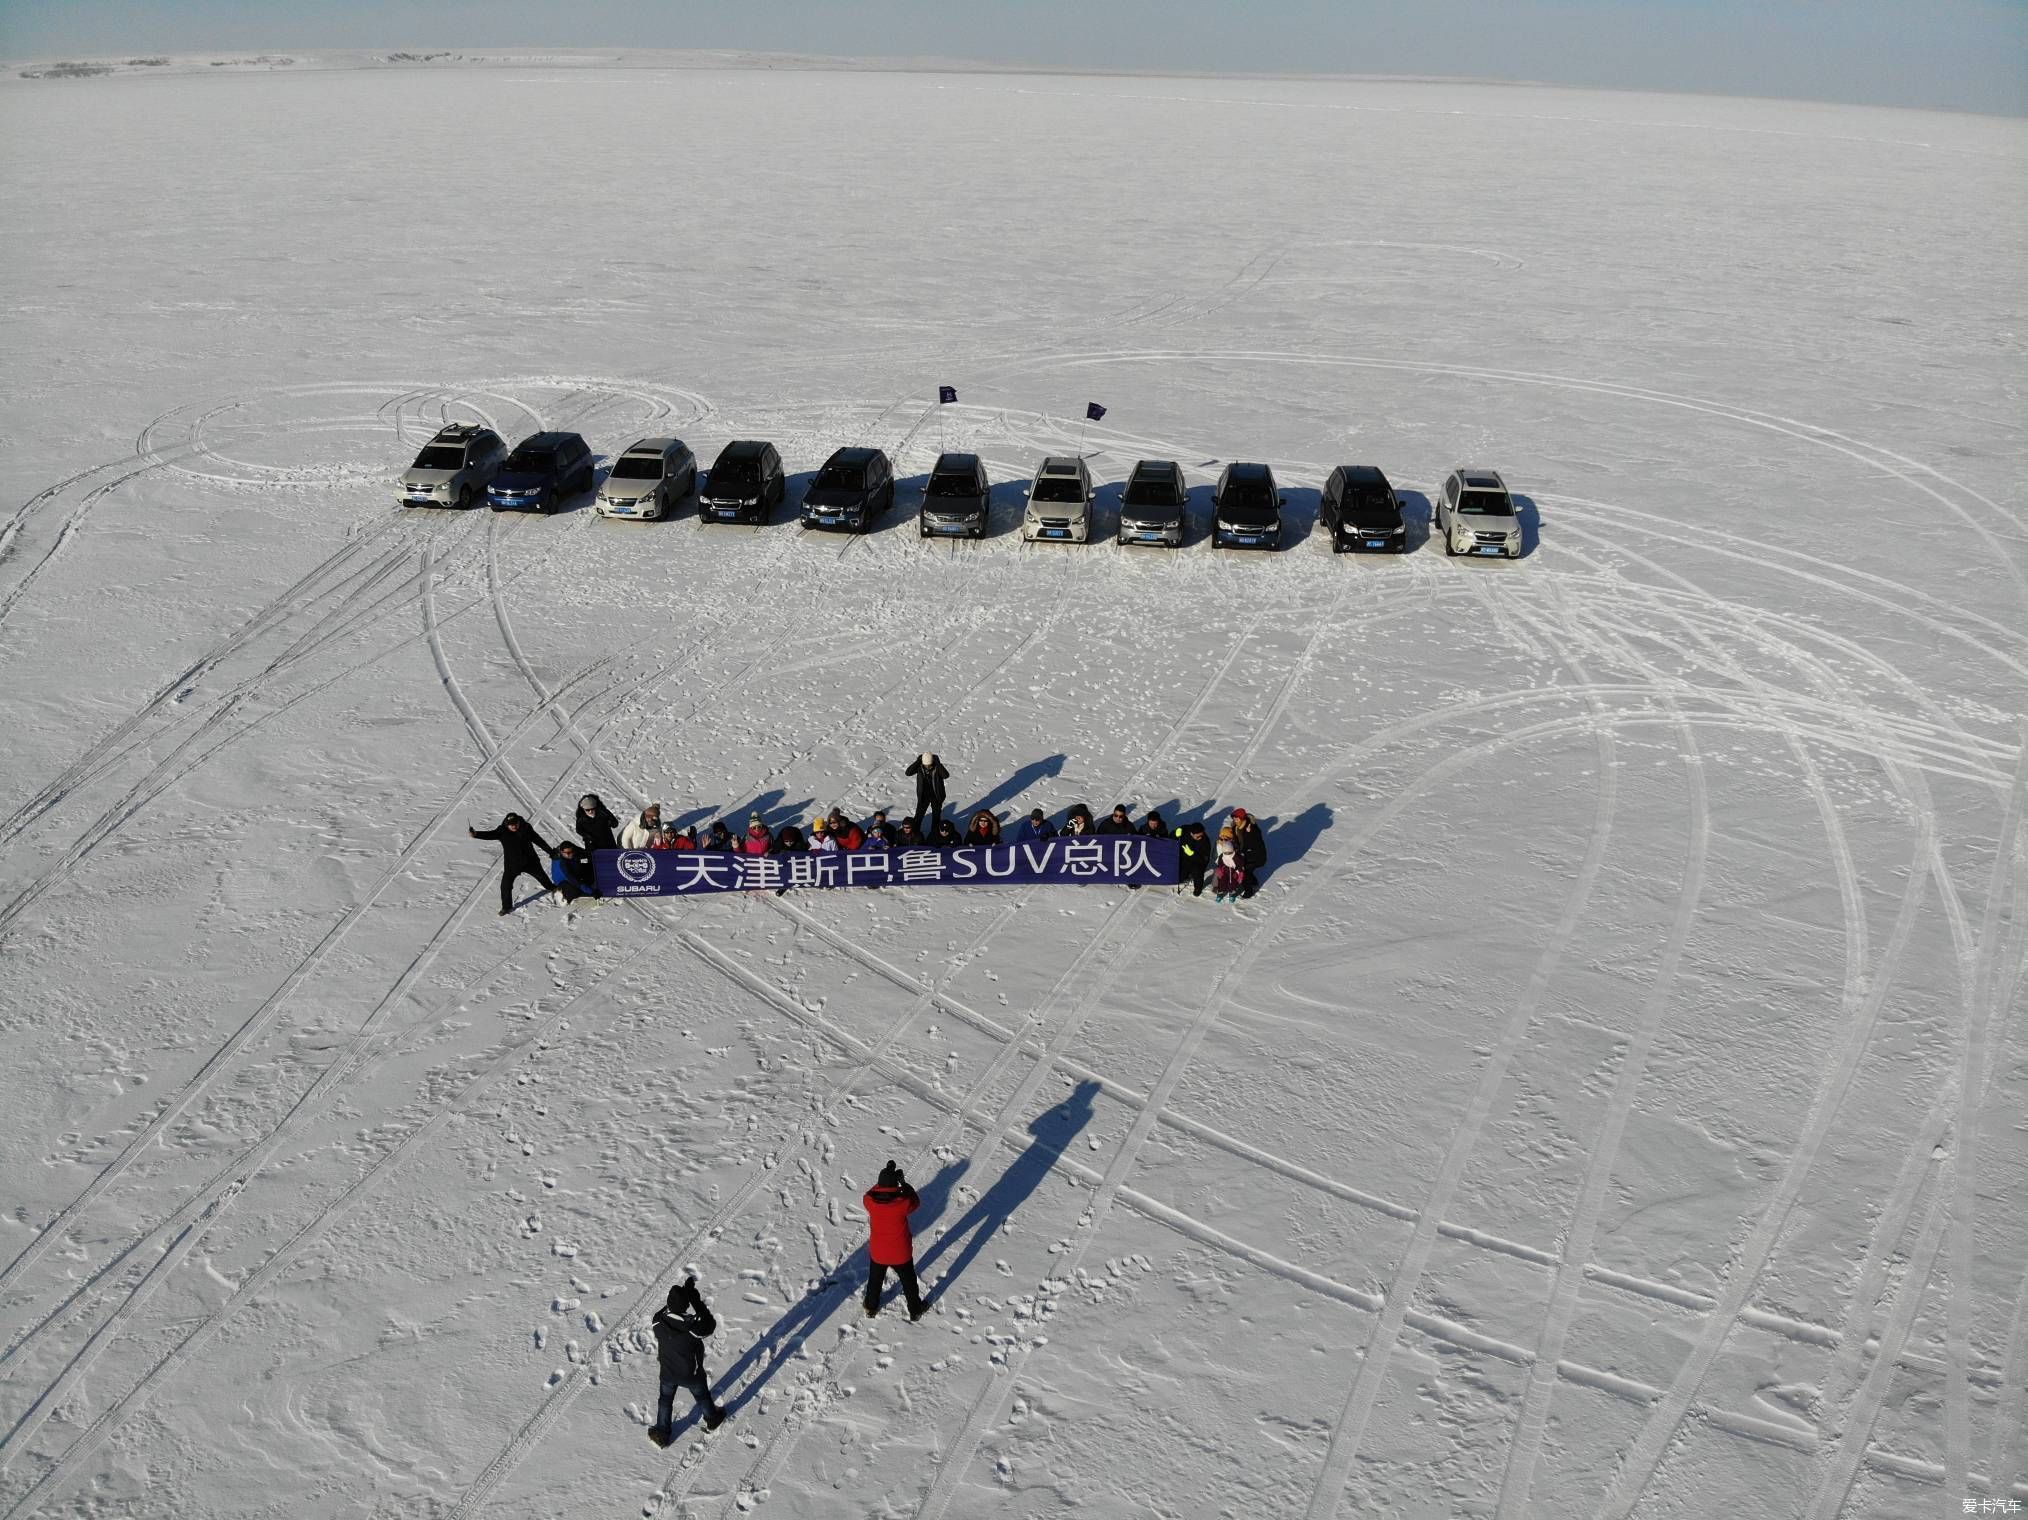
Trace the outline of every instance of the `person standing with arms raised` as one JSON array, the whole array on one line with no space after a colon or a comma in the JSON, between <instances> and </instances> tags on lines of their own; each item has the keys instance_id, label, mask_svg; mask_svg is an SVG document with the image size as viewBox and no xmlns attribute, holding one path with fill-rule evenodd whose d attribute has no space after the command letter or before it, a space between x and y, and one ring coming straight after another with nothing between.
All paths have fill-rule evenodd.
<instances>
[{"instance_id":1,"label":"person standing with arms raised","mask_svg":"<svg viewBox=\"0 0 2028 1520\"><path fill-rule=\"evenodd\" d=\"M918 1320L926 1311L915 1270L912 1234L909 1218L921 1202L898 1164L890 1159L883 1168L875 1185L864 1194L863 1204L869 1217L869 1277L862 1306L868 1319L879 1314L885 1277L891 1269L899 1277L911 1321Z\"/></svg>"},{"instance_id":2,"label":"person standing with arms raised","mask_svg":"<svg viewBox=\"0 0 2028 1520\"><path fill-rule=\"evenodd\" d=\"M932 839L943 820L943 808L946 801L949 775L939 756L932 752L924 752L906 768L905 774L916 779L916 801L914 819L918 832L925 839ZM923 817L927 813L931 820L928 831L923 831Z\"/></svg>"}]
</instances>

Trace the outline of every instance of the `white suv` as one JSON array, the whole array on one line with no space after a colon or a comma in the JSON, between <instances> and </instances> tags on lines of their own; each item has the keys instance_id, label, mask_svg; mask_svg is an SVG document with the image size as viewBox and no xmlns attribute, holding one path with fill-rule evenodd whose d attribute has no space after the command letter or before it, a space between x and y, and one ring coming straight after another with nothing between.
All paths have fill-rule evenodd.
<instances>
[{"instance_id":1,"label":"white suv","mask_svg":"<svg viewBox=\"0 0 2028 1520\"><path fill-rule=\"evenodd\" d=\"M1508 490L1499 474L1491 470L1461 467L1449 473L1433 505L1430 535L1441 538L1447 555L1492 555L1512 559L1521 557L1523 544L1521 526Z\"/></svg>"},{"instance_id":2,"label":"white suv","mask_svg":"<svg viewBox=\"0 0 2028 1520\"><path fill-rule=\"evenodd\" d=\"M1090 538L1094 493L1084 459L1073 456L1053 456L1044 459L1030 487L1021 532L1024 541L1053 540L1086 543Z\"/></svg>"},{"instance_id":3,"label":"white suv","mask_svg":"<svg viewBox=\"0 0 2028 1520\"><path fill-rule=\"evenodd\" d=\"M406 505L473 506L484 500L488 486L500 471L508 452L503 441L494 431L477 423L453 423L442 428L422 449L411 466L398 478L399 501Z\"/></svg>"},{"instance_id":4,"label":"white suv","mask_svg":"<svg viewBox=\"0 0 2028 1520\"><path fill-rule=\"evenodd\" d=\"M668 437L638 439L616 458L599 492L595 506L602 516L655 520L674 510L676 503L689 496L696 487L697 472L694 454L682 440Z\"/></svg>"}]
</instances>

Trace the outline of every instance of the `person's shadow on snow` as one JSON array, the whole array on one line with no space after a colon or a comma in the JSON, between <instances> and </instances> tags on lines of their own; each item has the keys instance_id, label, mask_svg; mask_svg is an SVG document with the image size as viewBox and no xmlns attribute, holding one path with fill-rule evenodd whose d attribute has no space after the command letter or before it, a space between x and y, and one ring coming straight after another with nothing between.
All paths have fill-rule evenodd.
<instances>
[{"instance_id":1,"label":"person's shadow on snow","mask_svg":"<svg viewBox=\"0 0 2028 1520\"><path fill-rule=\"evenodd\" d=\"M925 1303L932 1306L1039 1186L1072 1141L1091 1121L1098 1083L1085 1080L1066 1099L1037 1115L1027 1127L1032 1141L997 1180L973 1201L962 1218L916 1253L920 1273L955 1243L962 1242L958 1255L935 1283L922 1286ZM714 1392L731 1415L743 1409L816 1332L863 1293L869 1262L864 1241L776 1321L715 1381ZM962 1160L945 1165L919 1192L921 1203L910 1221L918 1242L948 1209L955 1184L969 1163ZM674 1427L679 1436L696 1418L695 1410Z\"/></svg>"},{"instance_id":2,"label":"person's shadow on snow","mask_svg":"<svg viewBox=\"0 0 2028 1520\"><path fill-rule=\"evenodd\" d=\"M1258 875L1265 882L1282 865L1299 858L1314 846L1320 837L1332 824L1334 814L1327 804L1316 803L1289 818L1273 817L1259 819L1267 852L1267 862Z\"/></svg>"},{"instance_id":3,"label":"person's shadow on snow","mask_svg":"<svg viewBox=\"0 0 2028 1520\"><path fill-rule=\"evenodd\" d=\"M960 1278L987 1244L1011 1219L1016 1210L1036 1191L1076 1136L1091 1122L1099 1084L1089 1080L1079 1083L1065 1100L1036 1116L1027 1127L1032 1141L989 1188L977 1197L963 1216L916 1255L919 1274L957 1243L958 1254L933 1284L924 1285L924 1302L933 1306L948 1288Z\"/></svg>"},{"instance_id":4,"label":"person's shadow on snow","mask_svg":"<svg viewBox=\"0 0 2028 1520\"><path fill-rule=\"evenodd\" d=\"M730 1415L738 1413L833 1315L863 1294L869 1267L868 1247L864 1240L786 1312L717 1379L714 1391ZM939 1216L948 1203L952 1185L968 1164L961 1160L946 1164L918 1193L921 1202L910 1220L918 1233ZM729 1399L725 1393L736 1386L743 1376L749 1380Z\"/></svg>"},{"instance_id":5,"label":"person's shadow on snow","mask_svg":"<svg viewBox=\"0 0 2028 1520\"><path fill-rule=\"evenodd\" d=\"M1032 762L1023 766L979 800L961 809L946 809L946 815L958 821L961 829L974 813L982 810L996 813L999 808L1021 796L1035 783L1060 775L1067 761L1067 755L1060 753Z\"/></svg>"}]
</instances>

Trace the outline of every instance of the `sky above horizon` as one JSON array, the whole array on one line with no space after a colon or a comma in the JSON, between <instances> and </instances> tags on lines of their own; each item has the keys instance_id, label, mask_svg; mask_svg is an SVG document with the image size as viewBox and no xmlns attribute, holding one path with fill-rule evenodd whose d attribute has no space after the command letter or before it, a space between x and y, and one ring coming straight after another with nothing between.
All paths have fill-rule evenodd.
<instances>
[{"instance_id":1,"label":"sky above horizon","mask_svg":"<svg viewBox=\"0 0 2028 1520\"><path fill-rule=\"evenodd\" d=\"M345 48L663 47L933 57L1040 66L1197 71L1293 71L1463 76L1640 90L1685 90L2028 115L2028 0L1250 0L777 0L444 0L0 0L0 56L21 60L116 53Z\"/></svg>"}]
</instances>

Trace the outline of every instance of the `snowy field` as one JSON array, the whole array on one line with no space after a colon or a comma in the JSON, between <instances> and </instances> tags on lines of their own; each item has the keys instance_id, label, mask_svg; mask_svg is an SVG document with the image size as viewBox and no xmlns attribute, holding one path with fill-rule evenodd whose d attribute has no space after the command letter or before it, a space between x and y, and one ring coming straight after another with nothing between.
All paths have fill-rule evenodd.
<instances>
[{"instance_id":1,"label":"snowy field","mask_svg":"<svg viewBox=\"0 0 2028 1520\"><path fill-rule=\"evenodd\" d=\"M1461 85L593 67L564 61L479 67L239 68L0 83L0 704L0 1516L522 1516L1938 1516L2028 1493L2028 525L2028 125L1986 118ZM927 745L949 760L954 803L1262 814L1272 871L1243 908L1123 889L907 890L494 912L497 851L464 835L517 807L555 836L582 791L696 820L903 803L905 760ZM390 481L445 418L581 430L603 456L644 433L775 439L799 490L833 446L896 451L902 508L863 540L760 529L401 511ZM1019 484L1043 454L1084 447L1107 520L1134 459L1181 459L1198 528L1181 552L1019 545ZM832 1275L865 1239L858 1195L889 1156L924 1185L930 1318L864 1320ZM649 1311L693 1267L723 1323L710 1355L734 1422L655 1449ZM1452 561L1422 542L1428 494L1456 463L1498 467L1524 499L1530 552L1517 563ZM1334 558L1309 524L1326 471L1375 462L1409 492L1412 554ZM1248 457L1275 465L1297 530L1279 555L1216 553L1202 539L1217 468ZM982 452L998 485L991 538L926 545L913 523L919 481L941 444Z\"/></svg>"}]
</instances>

